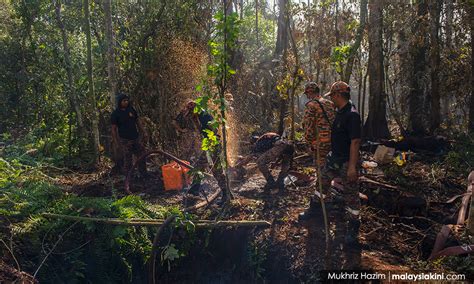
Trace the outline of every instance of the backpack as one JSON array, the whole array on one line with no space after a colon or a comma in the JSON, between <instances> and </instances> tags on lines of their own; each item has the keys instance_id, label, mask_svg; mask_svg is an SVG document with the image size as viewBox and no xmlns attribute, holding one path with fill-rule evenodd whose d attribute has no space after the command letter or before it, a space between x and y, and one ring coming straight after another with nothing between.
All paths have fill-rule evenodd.
<instances>
[{"instance_id":1,"label":"backpack","mask_svg":"<svg viewBox=\"0 0 474 284\"><path fill-rule=\"evenodd\" d=\"M313 99L308 102L308 103L311 102L317 102L319 105L323 113L323 115L325 119L328 123L330 126L331 124L331 122L325 109L322 103L317 99Z\"/></svg>"},{"instance_id":2,"label":"backpack","mask_svg":"<svg viewBox=\"0 0 474 284\"><path fill-rule=\"evenodd\" d=\"M255 153L262 153L267 151L273 147L276 141L280 140L281 139L280 136L275 136L271 137L264 137L256 141L258 142L255 143L254 152Z\"/></svg>"}]
</instances>

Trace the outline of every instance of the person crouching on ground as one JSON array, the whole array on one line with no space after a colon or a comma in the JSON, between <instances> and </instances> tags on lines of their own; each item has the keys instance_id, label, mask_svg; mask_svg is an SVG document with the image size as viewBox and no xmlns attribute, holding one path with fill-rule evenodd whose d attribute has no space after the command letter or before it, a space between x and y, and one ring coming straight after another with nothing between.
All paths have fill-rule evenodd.
<instances>
[{"instance_id":1,"label":"person crouching on ground","mask_svg":"<svg viewBox=\"0 0 474 284\"><path fill-rule=\"evenodd\" d=\"M264 193L270 193L270 189L278 188L281 193L284 189L284 179L288 174L290 168L290 164L294 153L294 147L292 143L283 139L276 133L270 132L253 138L253 148L251 154L237 163L236 168L242 167L254 159L256 159L257 166L265 178L266 182L264 189ZM281 159L282 163L280 172L276 181L272 175L269 168L270 163Z\"/></svg>"}]
</instances>

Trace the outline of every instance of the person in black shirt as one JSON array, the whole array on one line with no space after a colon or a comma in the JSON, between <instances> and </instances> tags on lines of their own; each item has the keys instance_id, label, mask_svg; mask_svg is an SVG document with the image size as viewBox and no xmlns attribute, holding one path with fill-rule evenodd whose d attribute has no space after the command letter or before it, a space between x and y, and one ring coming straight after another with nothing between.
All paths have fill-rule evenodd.
<instances>
[{"instance_id":1,"label":"person in black shirt","mask_svg":"<svg viewBox=\"0 0 474 284\"><path fill-rule=\"evenodd\" d=\"M139 128L144 137L146 133L138 119L138 115L135 109L131 106L129 97L124 94L118 94L117 99L117 108L111 113L112 134L112 138L115 145L119 145L120 149L123 154L123 173L126 175L130 169L133 161L133 154L137 158L144 154L145 149L140 140ZM146 169L146 163L143 159L138 166L141 176L144 177L148 176ZM145 137L142 139L146 141Z\"/></svg>"},{"instance_id":2,"label":"person in black shirt","mask_svg":"<svg viewBox=\"0 0 474 284\"><path fill-rule=\"evenodd\" d=\"M326 164L322 171L322 175L321 180L322 184L329 188L331 181L334 177L341 177L344 187L344 199L346 216L348 220L348 230L346 236L346 243L356 244L357 240L360 223L359 219L360 203L358 191L358 175L357 168L359 157L359 151L361 139L361 121L360 116L350 101L350 86L341 80L333 84L329 93L324 96L331 99L337 109L336 116L331 128L331 151L328 155ZM305 220L315 215L315 208L318 204L313 201L307 211L300 215L300 220Z\"/></svg>"}]
</instances>

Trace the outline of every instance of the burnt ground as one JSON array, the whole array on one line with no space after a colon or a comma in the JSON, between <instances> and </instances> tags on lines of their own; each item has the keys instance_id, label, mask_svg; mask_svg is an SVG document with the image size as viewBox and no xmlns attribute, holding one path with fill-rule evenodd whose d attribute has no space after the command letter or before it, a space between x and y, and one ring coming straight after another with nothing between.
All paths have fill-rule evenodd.
<instances>
[{"instance_id":1,"label":"burnt ground","mask_svg":"<svg viewBox=\"0 0 474 284\"><path fill-rule=\"evenodd\" d=\"M362 182L359 190L369 198L363 201L360 241L362 246L360 251L346 248L342 245L345 231L340 227L341 212L329 211L329 217L331 237L329 258L325 254L325 241L324 224L321 217L304 223L298 222L298 216L308 204L313 191L311 184L297 186L290 184L283 193L264 194L262 190L265 180L251 163L243 182L232 185L235 199L223 210L214 203L198 211L197 216L203 219L238 220L267 220L273 224L267 229L232 229L214 230L208 235L203 235L209 250L203 253L204 241L198 241L195 249L173 269L175 273L164 276L163 282L182 280L217 282L231 280L235 281L264 279L271 282L312 282L320 279L320 271L325 268L340 269L360 257L361 269L376 270L400 270L404 271L426 269L426 261L433 247L436 235L443 224L453 223L460 205L460 198L452 202L447 202L451 197L464 193L466 189L464 177L454 178L446 172L439 157L416 156L404 166L388 165L363 173L365 177L382 184ZM60 183L70 191L82 196L123 196L123 177L108 174L110 167L104 165L101 171L88 174L73 174L62 176ZM184 193L180 192L163 192L159 168L150 164L154 177L145 181L135 178L131 186L132 191L152 203L162 205L182 205ZM292 170L311 173L311 161L307 158L297 159ZM216 188L214 181L209 180L200 197L211 194ZM450 239L451 244L461 243L458 239ZM372 156L366 152L364 159L369 160ZM191 197L187 202L194 202Z\"/></svg>"}]
</instances>

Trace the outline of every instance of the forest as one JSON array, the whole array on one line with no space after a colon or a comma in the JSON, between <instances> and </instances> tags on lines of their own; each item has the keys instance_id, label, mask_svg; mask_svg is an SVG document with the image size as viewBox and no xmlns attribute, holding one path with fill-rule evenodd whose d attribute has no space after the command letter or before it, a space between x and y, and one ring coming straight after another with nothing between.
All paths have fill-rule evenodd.
<instances>
[{"instance_id":1,"label":"forest","mask_svg":"<svg viewBox=\"0 0 474 284\"><path fill-rule=\"evenodd\" d=\"M422 280L474 282L474 91L474 0L0 0L0 283L315 283L354 280L364 276L366 281Z\"/></svg>"}]
</instances>

